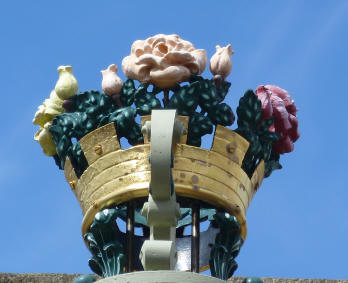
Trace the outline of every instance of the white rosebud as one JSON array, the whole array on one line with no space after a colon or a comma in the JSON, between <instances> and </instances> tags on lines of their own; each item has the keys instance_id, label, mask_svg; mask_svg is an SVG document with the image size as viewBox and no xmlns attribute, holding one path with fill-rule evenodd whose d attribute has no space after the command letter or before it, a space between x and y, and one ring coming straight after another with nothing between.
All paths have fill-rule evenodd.
<instances>
[{"instance_id":1,"label":"white rosebud","mask_svg":"<svg viewBox=\"0 0 348 283\"><path fill-rule=\"evenodd\" d=\"M232 63L231 56L235 53L232 49L230 44L229 44L225 47L220 47L218 44L216 47L216 52L212 57L210 61L210 70L213 75L220 75L225 78L230 74L232 67Z\"/></svg>"}]
</instances>

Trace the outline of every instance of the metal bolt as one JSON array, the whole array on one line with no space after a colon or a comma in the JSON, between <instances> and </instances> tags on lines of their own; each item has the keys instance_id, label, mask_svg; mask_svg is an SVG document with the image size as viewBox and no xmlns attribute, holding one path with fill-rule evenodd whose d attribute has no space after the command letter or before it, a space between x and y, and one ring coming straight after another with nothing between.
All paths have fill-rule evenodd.
<instances>
[{"instance_id":1,"label":"metal bolt","mask_svg":"<svg viewBox=\"0 0 348 283\"><path fill-rule=\"evenodd\" d=\"M102 155L103 152L102 145L98 145L96 146L95 146L94 150L97 155Z\"/></svg>"},{"instance_id":2,"label":"metal bolt","mask_svg":"<svg viewBox=\"0 0 348 283\"><path fill-rule=\"evenodd\" d=\"M69 184L72 190L75 190L76 188L76 181L72 181L70 182L69 183Z\"/></svg>"},{"instance_id":3,"label":"metal bolt","mask_svg":"<svg viewBox=\"0 0 348 283\"><path fill-rule=\"evenodd\" d=\"M226 145L226 149L228 153L234 153L237 147L236 143L234 142L232 143L230 143Z\"/></svg>"}]
</instances>

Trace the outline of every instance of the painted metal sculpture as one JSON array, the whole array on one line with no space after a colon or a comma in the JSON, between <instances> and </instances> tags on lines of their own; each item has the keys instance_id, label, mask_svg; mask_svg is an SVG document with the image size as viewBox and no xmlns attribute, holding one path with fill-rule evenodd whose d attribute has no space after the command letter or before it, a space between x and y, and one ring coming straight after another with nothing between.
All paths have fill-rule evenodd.
<instances>
[{"instance_id":1,"label":"painted metal sculpture","mask_svg":"<svg viewBox=\"0 0 348 283\"><path fill-rule=\"evenodd\" d=\"M223 102L232 84L225 80L232 70L232 45L218 46L210 61L211 79L206 79L200 76L207 64L206 50L195 48L192 44L176 35L158 35L132 43L131 54L122 60L122 69L128 79L123 82L117 75L117 66L112 64L102 72L102 91L88 91L77 93L78 83L73 75L71 66L58 67L59 79L49 98L39 108L32 122L41 127L34 137L41 145L45 154L53 157L59 168L64 169L67 180L81 204L84 216L82 228L85 241L93 255L89 265L98 275L107 276L143 268L133 257L134 250L139 251L143 243L153 248L147 237L155 239L154 233L157 219L152 226L149 211L152 203L150 182L154 182L156 172L162 171L148 160L159 145L150 145L151 131L149 122L153 111L164 111L164 117L173 111L179 116L169 128L173 132L176 125L182 125L182 131L173 143L168 144L171 149L171 166L166 163L165 167L170 171L171 190L176 192L180 206L173 215L177 246L185 246L184 227L192 225L193 235L192 239L191 271L197 272L210 266L212 275L225 280L232 275L237 266L235 259L246 237L246 225L245 214L251 199L265 177L269 177L274 169L280 169L280 155L295 149L293 144L299 137L295 105L288 92L276 86L262 85L255 90L247 90L240 100L237 109L237 128L233 131L227 128L234 123L235 117L231 107ZM204 135L213 133L215 128L213 148L209 151L200 148ZM116 216L132 223L125 236L117 227ZM211 223L210 229L199 238L199 222L208 219ZM184 268L182 249L178 249L177 269ZM143 237L134 238L134 227L141 227L144 232ZM131 147L123 151L120 138L126 138ZM203 259L202 244L206 243L210 258ZM142 263L146 270L155 268L153 264ZM169 240L176 242L171 227ZM148 205L142 207L149 194ZM172 260L167 268L174 268ZM152 126L159 121L153 119Z\"/></svg>"}]
</instances>

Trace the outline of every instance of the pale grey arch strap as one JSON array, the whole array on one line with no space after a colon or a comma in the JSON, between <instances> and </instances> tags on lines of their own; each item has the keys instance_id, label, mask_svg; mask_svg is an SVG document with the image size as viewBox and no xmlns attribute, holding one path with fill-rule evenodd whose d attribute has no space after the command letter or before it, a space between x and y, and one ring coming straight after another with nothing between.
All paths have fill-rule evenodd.
<instances>
[{"instance_id":1,"label":"pale grey arch strap","mask_svg":"<svg viewBox=\"0 0 348 283\"><path fill-rule=\"evenodd\" d=\"M144 203L142 214L146 217L150 230L150 239L145 241L141 249L140 258L145 270L173 270L176 264L177 256L175 244L177 219L180 217L180 208L176 200L175 191L172 192L172 186L173 182L171 174L172 160L172 148L179 140L181 135L185 134L185 127L180 121L176 119L176 110L152 110L151 122L147 121L142 130L150 137L150 149L151 177L150 185L151 189L149 196L148 202Z\"/></svg>"}]
</instances>

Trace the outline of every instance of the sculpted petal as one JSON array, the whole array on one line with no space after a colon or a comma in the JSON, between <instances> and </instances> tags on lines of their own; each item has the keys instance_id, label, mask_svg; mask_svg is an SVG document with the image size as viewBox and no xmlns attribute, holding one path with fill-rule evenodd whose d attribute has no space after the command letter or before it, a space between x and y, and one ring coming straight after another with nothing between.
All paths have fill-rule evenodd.
<instances>
[{"instance_id":1,"label":"sculpted petal","mask_svg":"<svg viewBox=\"0 0 348 283\"><path fill-rule=\"evenodd\" d=\"M182 66L170 66L164 70L156 69L151 70L150 75L150 82L162 88L167 88L172 86L176 84L177 83L182 82L188 80L190 76L190 72L186 67Z\"/></svg>"},{"instance_id":2,"label":"sculpted petal","mask_svg":"<svg viewBox=\"0 0 348 283\"><path fill-rule=\"evenodd\" d=\"M287 111L286 110L284 101L280 98L272 95L271 99L273 108L273 113L275 120L276 131L281 131L281 132L285 131L285 132L291 129L291 125L289 121L289 115ZM281 123L276 123L279 121Z\"/></svg>"},{"instance_id":3,"label":"sculpted petal","mask_svg":"<svg viewBox=\"0 0 348 283\"><path fill-rule=\"evenodd\" d=\"M161 57L155 56L151 54L145 54L139 57L139 58L135 60L135 64L139 65L144 64L150 66L152 66L157 67L162 65L163 63L163 58Z\"/></svg>"},{"instance_id":4,"label":"sculpted petal","mask_svg":"<svg viewBox=\"0 0 348 283\"><path fill-rule=\"evenodd\" d=\"M277 141L273 147L273 150L281 154L287 153L293 151L294 147L294 145L289 136L286 136Z\"/></svg>"},{"instance_id":5,"label":"sculpted petal","mask_svg":"<svg viewBox=\"0 0 348 283\"><path fill-rule=\"evenodd\" d=\"M187 63L194 62L195 61L195 57L190 53L185 51L174 51L167 53L165 56L166 59L168 59L169 63L172 64L178 65Z\"/></svg>"},{"instance_id":6,"label":"sculpted petal","mask_svg":"<svg viewBox=\"0 0 348 283\"><path fill-rule=\"evenodd\" d=\"M131 49L131 53L136 55L138 57L142 55L143 53L144 55L144 42L140 40L136 40L132 45Z\"/></svg>"},{"instance_id":7,"label":"sculpted petal","mask_svg":"<svg viewBox=\"0 0 348 283\"><path fill-rule=\"evenodd\" d=\"M148 43L145 43L144 48L144 54L151 54L153 49Z\"/></svg>"},{"instance_id":8,"label":"sculpted petal","mask_svg":"<svg viewBox=\"0 0 348 283\"><path fill-rule=\"evenodd\" d=\"M189 63L185 63L185 67L187 67L190 71L190 73L196 75L200 74L199 64L195 61L197 60L193 61Z\"/></svg>"},{"instance_id":9,"label":"sculpted petal","mask_svg":"<svg viewBox=\"0 0 348 283\"><path fill-rule=\"evenodd\" d=\"M289 135L293 141L294 143L300 136L300 134L298 130L298 121L297 117L291 114L289 114L289 122L290 122L292 127L290 131L289 130Z\"/></svg>"},{"instance_id":10,"label":"sculpted petal","mask_svg":"<svg viewBox=\"0 0 348 283\"><path fill-rule=\"evenodd\" d=\"M266 85L265 87L271 91L271 92L276 94L284 100L286 104L286 106L290 105L292 102L292 100L290 94L285 90L277 86L271 85Z\"/></svg>"},{"instance_id":11,"label":"sculpted petal","mask_svg":"<svg viewBox=\"0 0 348 283\"><path fill-rule=\"evenodd\" d=\"M45 108L42 104L41 106L39 106L38 110L35 114L33 121L33 124L38 125L42 127L44 126L44 124L50 121L54 118L54 115L53 115L46 113L46 106Z\"/></svg>"},{"instance_id":12,"label":"sculpted petal","mask_svg":"<svg viewBox=\"0 0 348 283\"><path fill-rule=\"evenodd\" d=\"M183 45L183 49L188 50L186 51L191 51L195 50L195 49L192 43L188 41L184 40L181 41Z\"/></svg>"},{"instance_id":13,"label":"sculpted petal","mask_svg":"<svg viewBox=\"0 0 348 283\"><path fill-rule=\"evenodd\" d=\"M152 68L151 66L144 64L140 65L137 65L136 71L137 73L137 80L138 80L143 83L148 82L149 82L150 78L150 72Z\"/></svg>"},{"instance_id":14,"label":"sculpted petal","mask_svg":"<svg viewBox=\"0 0 348 283\"><path fill-rule=\"evenodd\" d=\"M207 62L207 55L205 50L201 49L197 49L191 52L193 56L194 56L199 67L199 70L197 74L202 74L205 69Z\"/></svg>"},{"instance_id":15,"label":"sculpted petal","mask_svg":"<svg viewBox=\"0 0 348 283\"><path fill-rule=\"evenodd\" d=\"M48 155L49 156L54 156L56 153L56 146L49 131L49 127L51 126L51 122L47 122L44 126L45 127L40 127L40 130L35 134L34 139L35 140L39 142L43 150L44 154Z\"/></svg>"},{"instance_id":16,"label":"sculpted petal","mask_svg":"<svg viewBox=\"0 0 348 283\"><path fill-rule=\"evenodd\" d=\"M131 79L136 79L136 74L134 71L135 61L136 59L132 56L127 56L122 60L122 64L121 64L123 72L124 72L125 76Z\"/></svg>"},{"instance_id":17,"label":"sculpted petal","mask_svg":"<svg viewBox=\"0 0 348 283\"><path fill-rule=\"evenodd\" d=\"M131 79L138 80L142 82L144 82L148 81L149 77L149 71L151 68L151 66L147 64L136 64L137 58L133 56L128 56L123 59L122 64L122 69L126 77L130 78Z\"/></svg>"},{"instance_id":18,"label":"sculpted petal","mask_svg":"<svg viewBox=\"0 0 348 283\"><path fill-rule=\"evenodd\" d=\"M151 45L152 45L153 49L154 48L160 43L164 43L166 42L165 35L161 34L159 36L158 34L154 40Z\"/></svg>"},{"instance_id":19,"label":"sculpted petal","mask_svg":"<svg viewBox=\"0 0 348 283\"><path fill-rule=\"evenodd\" d=\"M163 57L164 56L168 53L168 48L166 44L164 43L160 43L158 44L157 44L153 51L153 54L157 56Z\"/></svg>"},{"instance_id":20,"label":"sculpted petal","mask_svg":"<svg viewBox=\"0 0 348 283\"><path fill-rule=\"evenodd\" d=\"M37 111L34 116L33 123L42 127L48 122L52 120L55 116L64 112L62 105L63 100L62 100L57 96L55 91L53 90L50 95L50 98L45 100L42 105L39 106Z\"/></svg>"}]
</instances>

